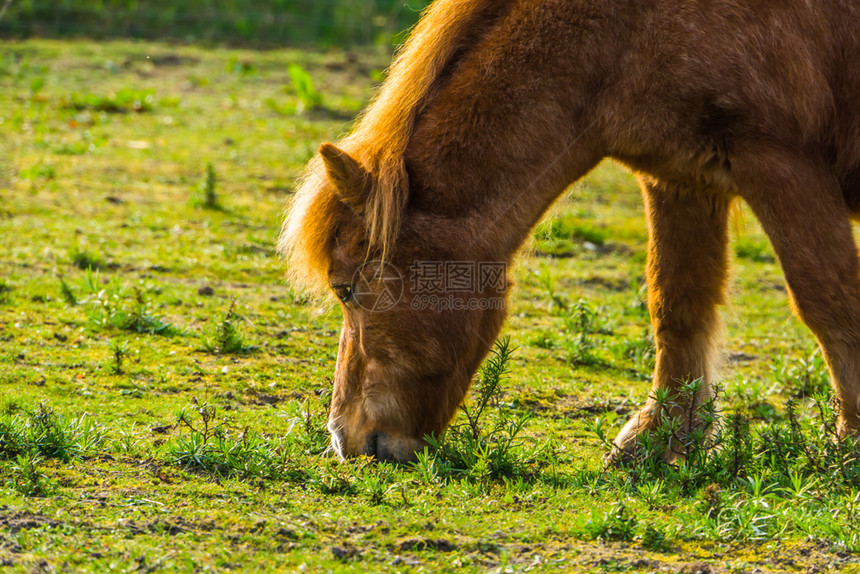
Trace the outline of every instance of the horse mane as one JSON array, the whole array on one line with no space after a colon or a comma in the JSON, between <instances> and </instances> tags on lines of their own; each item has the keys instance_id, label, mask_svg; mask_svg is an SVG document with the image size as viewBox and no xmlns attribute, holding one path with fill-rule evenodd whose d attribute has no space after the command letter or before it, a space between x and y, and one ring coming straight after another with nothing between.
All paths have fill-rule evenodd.
<instances>
[{"instance_id":1,"label":"horse mane","mask_svg":"<svg viewBox=\"0 0 860 574\"><path fill-rule=\"evenodd\" d=\"M511 0L437 0L428 7L390 68L387 80L360 119L353 133L337 144L362 163L374 179L363 214L370 247L383 258L392 251L400 230L408 200L409 185L404 156L418 117L462 53L475 44L488 24L494 22L500 11ZM286 256L291 282L304 290L319 293L328 291L328 274L333 235L338 220L345 208L323 176L325 167L317 156L310 162L285 220L279 242L279 251Z\"/></svg>"}]
</instances>

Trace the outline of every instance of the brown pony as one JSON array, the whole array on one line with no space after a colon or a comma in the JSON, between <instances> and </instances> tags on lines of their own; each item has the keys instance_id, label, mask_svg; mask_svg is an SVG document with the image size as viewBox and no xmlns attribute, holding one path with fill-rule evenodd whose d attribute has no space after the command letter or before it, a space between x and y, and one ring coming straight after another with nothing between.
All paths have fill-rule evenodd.
<instances>
[{"instance_id":1,"label":"brown pony","mask_svg":"<svg viewBox=\"0 0 860 574\"><path fill-rule=\"evenodd\" d=\"M428 10L390 70L389 77L351 135L336 145L323 144L311 165L285 222L280 244L294 282L310 290L332 292L341 300L344 314L329 423L334 449L342 456L366 454L382 459L407 460L424 444L422 436L445 429L504 321L504 306L484 303L505 299L504 278L482 281L476 269L508 264L555 198L607 156L622 162L638 172L648 220L648 303L658 352L652 388L673 390L682 380L703 379L702 398L710 397L719 327L718 307L724 300L728 272L727 219L733 197L746 201L763 225L781 261L795 309L820 341L840 406L839 432L854 436L860 426L860 268L849 219L860 204L860 7L848 0L436 0ZM630 451L661 415L651 398L617 435L615 455ZM443 288L445 305L426 305L426 291ZM473 275L442 276L453 268Z\"/></svg>"}]
</instances>

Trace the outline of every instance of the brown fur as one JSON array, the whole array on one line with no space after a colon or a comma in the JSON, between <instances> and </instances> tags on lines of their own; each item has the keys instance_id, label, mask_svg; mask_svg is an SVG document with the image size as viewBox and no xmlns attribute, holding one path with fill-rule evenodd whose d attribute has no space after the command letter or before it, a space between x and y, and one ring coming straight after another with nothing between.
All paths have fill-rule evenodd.
<instances>
[{"instance_id":1,"label":"brown fur","mask_svg":"<svg viewBox=\"0 0 860 574\"><path fill-rule=\"evenodd\" d=\"M373 176L363 215L370 244L382 257L392 248L399 232L409 193L404 153L410 140L416 119L437 87L458 51L468 48L473 35L487 22L491 22L502 1L474 0L439 0L430 7L390 69L387 80L351 135L340 144L343 150L355 156ZM314 160L309 166L284 225L279 247L290 262L291 278L295 284L317 293L327 290L330 241L334 230L333 221L343 212L332 189L320 180L322 169L319 160Z\"/></svg>"},{"instance_id":2,"label":"brown fur","mask_svg":"<svg viewBox=\"0 0 860 574\"><path fill-rule=\"evenodd\" d=\"M704 378L703 395L710 392L728 264L726 219L732 198L745 199L763 224L783 265L795 308L821 342L841 405L841 432L853 433L860 423L860 267L849 224L850 211L860 206L860 23L858 8L846 0L693 0L438 0L429 10L393 66L388 80L352 135L313 162L286 221L281 242L295 280L317 290L348 282L368 255L388 259L407 280L414 261L511 261L533 226L560 192L607 156L622 161L640 173L650 235L648 261L649 305L658 353L653 388L673 388L679 379ZM425 433L443 430L502 323L502 312L425 313L410 308L411 287L407 285L404 302L386 313L371 313L347 303L336 378L331 425L339 452L406 459ZM625 451L654 423L651 403L620 432L615 444ZM477 291L457 296L488 297ZM337 160L338 151L355 162Z\"/></svg>"}]
</instances>

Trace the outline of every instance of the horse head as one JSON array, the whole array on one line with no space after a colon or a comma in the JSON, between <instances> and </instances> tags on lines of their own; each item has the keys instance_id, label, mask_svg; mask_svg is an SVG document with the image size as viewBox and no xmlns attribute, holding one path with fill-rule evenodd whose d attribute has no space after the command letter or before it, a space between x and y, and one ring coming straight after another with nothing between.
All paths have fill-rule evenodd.
<instances>
[{"instance_id":1,"label":"horse head","mask_svg":"<svg viewBox=\"0 0 860 574\"><path fill-rule=\"evenodd\" d=\"M338 301L344 315L328 424L334 450L342 457L365 455L384 460L407 461L425 446L424 436L442 433L469 388L470 381L499 331L505 314L506 263L475 260L463 223L403 206L387 206L403 212L387 219L398 227L382 242L372 234L385 218L373 202L379 186L376 174L353 155L332 144L322 144L315 171L305 181L303 193L316 197L312 210L289 217L295 229L284 229L293 261L302 259L301 251L312 236L323 235L319 278ZM303 209L300 201L293 211Z\"/></svg>"}]
</instances>

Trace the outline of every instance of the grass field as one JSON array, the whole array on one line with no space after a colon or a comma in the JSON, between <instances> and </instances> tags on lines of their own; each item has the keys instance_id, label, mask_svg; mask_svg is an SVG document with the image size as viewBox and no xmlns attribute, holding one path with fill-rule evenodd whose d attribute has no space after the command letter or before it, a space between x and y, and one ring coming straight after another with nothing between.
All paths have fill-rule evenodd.
<instances>
[{"instance_id":1,"label":"grass field","mask_svg":"<svg viewBox=\"0 0 860 574\"><path fill-rule=\"evenodd\" d=\"M337 460L326 452L324 418L337 349L340 310L311 303L287 286L274 246L295 179L320 142L344 134L380 79L390 55L378 51L210 50L154 43L30 41L0 44L0 563L5 571L182 572L214 571L457 572L860 572L860 473L853 448L833 444L821 425L830 421L825 369L808 332L790 313L779 267L752 216L742 214L734 224L732 302L725 311L726 336L720 405L726 437L721 450L702 445L684 465L603 469L606 443L647 396L653 358L643 286L645 231L640 199L631 175L607 162L559 200L513 271L516 284L504 333L512 348L505 377L487 367L481 380L500 382L475 433L463 421L413 466Z\"/></svg>"}]
</instances>

